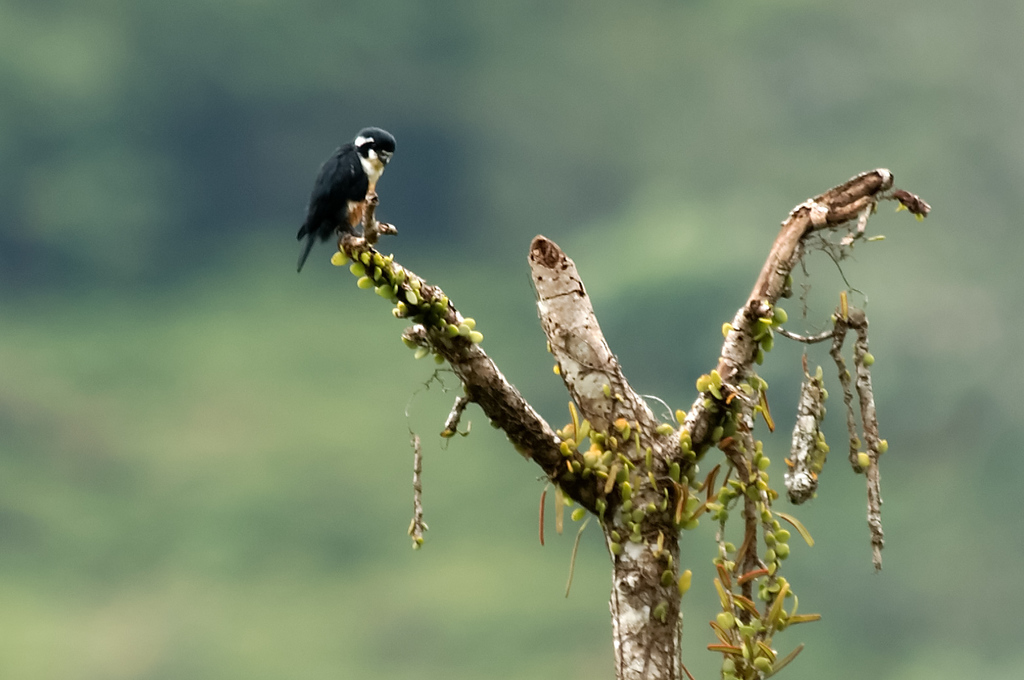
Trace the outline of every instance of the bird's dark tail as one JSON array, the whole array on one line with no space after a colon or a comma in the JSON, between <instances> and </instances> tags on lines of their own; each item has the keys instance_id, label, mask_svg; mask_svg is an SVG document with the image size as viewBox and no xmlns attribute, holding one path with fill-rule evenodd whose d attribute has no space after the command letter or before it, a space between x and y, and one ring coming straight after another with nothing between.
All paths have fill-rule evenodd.
<instances>
[{"instance_id":1,"label":"bird's dark tail","mask_svg":"<svg viewBox=\"0 0 1024 680\"><path fill-rule=\"evenodd\" d=\"M297 272L301 272L305 262L316 240L315 233L312 232L305 234L306 240L302 247L302 249L299 256L297 268ZM303 229L299 233L299 239L303 236Z\"/></svg>"}]
</instances>

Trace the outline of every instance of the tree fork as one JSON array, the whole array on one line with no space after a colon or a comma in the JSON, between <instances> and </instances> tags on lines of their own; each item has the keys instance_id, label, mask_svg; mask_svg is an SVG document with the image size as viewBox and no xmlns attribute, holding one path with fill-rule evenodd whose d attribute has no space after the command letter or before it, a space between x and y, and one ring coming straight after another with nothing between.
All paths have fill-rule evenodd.
<instances>
[{"instance_id":1,"label":"tree fork","mask_svg":"<svg viewBox=\"0 0 1024 680\"><path fill-rule=\"evenodd\" d=\"M402 338L419 353L431 352L448 362L465 389L465 398L478 404L494 425L502 429L519 453L537 463L562 492L600 518L614 569L610 604L618 679L682 678L679 561L680 529L692 528L717 495L713 486L717 466L700 485L695 478L696 461L716 443L749 488L743 498L746 536L735 566L742 595L732 595L733 574L719 564L719 593L725 607L733 612L737 601L745 605L744 621L757 614L773 632L790 623L815 620L818 615L787 614L783 607L789 584L776 582L761 616L751 598L754 578L775 577L757 555L755 505L769 506L773 491L762 486L753 452L757 445L752 435L754 403L742 390L764 341L759 324L779 325L773 307L786 290L790 274L803 255L804 238L817 230L838 227L858 218L857 230L844 239L844 247L862 236L868 217L882 199L892 199L922 218L931 208L917 196L892 188L892 173L881 168L860 175L794 208L782 226L751 293L728 327L717 367L698 382L700 394L679 427L659 422L641 397L633 391L603 336L575 264L551 241L539 235L531 244L529 259L541 323L566 386L583 419L572 408L573 427L555 432L511 384L479 345L482 337L441 291L372 248L379 236L396 230L375 220L376 201L371 201L365 218L365 237L342 236L338 248L349 260L362 288L372 288L395 304L394 316L412 320ZM759 639L749 658L734 657L744 666L744 677L771 673L792 660L800 648L781 660ZM722 650L727 664L736 647L722 630ZM723 436L721 426L729 416L736 436Z\"/></svg>"}]
</instances>

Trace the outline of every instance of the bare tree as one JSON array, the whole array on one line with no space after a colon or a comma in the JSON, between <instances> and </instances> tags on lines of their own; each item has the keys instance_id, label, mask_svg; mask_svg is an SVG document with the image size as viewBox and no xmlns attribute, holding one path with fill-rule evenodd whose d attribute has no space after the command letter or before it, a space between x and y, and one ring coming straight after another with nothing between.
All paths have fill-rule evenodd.
<instances>
[{"instance_id":1,"label":"bare tree","mask_svg":"<svg viewBox=\"0 0 1024 680\"><path fill-rule=\"evenodd\" d=\"M680 601L689 586L690 572L679 573L679 532L695 529L703 516L715 523L718 543L716 588L723 608L711 625L720 641L708 647L723 656L723 678L762 678L776 673L796 656L800 647L782 657L773 646L776 634L794 624L816 620L819 616L797 613L791 587L779 569L789 554L790 525L810 541L800 521L772 508L780 493L769 482L769 461L754 434L756 417L774 430L765 392L767 384L755 373L778 334L800 342L830 341L847 411L850 462L856 472L865 474L868 488L868 516L875 567L880 569L882 542L878 459L888 446L879 436L872 393L866 315L850 306L844 290L828 331L810 338L783 329L788 315L776 303L791 294L792 273L814 238L839 257L865 235L867 221L881 200L894 200L922 219L930 207L908 191L894 190L891 172L880 169L862 174L795 207L784 222L749 297L723 329L724 340L718 364L696 382L698 395L688 412L677 411L675 423L661 422L630 385L603 335L573 261L553 242L539 235L530 246L529 261L541 324L569 394L571 423L556 431L532 408L481 348L482 335L442 292L373 248L379 236L395 230L374 220L376 196L371 197L363 238L345 235L332 262L350 265L360 288L371 288L394 304L393 315L412 321L402 339L421 356L431 353L447 362L464 387L446 422L441 436L452 436L468 403L476 403L519 453L535 462L555 487L557 496L570 499L599 520L614 570L610 602L617 678L682 678ZM829 448L819 430L826 394L820 369L811 374L805 362L803 387L785 477L789 500L799 503L812 496ZM419 438L414 437L414 515L410 530L416 548L423 543ZM733 513L742 526L740 546L726 540L725 527ZM855 333L853 375L841 354L848 331ZM724 455L720 461L707 460L715 447Z\"/></svg>"}]
</instances>

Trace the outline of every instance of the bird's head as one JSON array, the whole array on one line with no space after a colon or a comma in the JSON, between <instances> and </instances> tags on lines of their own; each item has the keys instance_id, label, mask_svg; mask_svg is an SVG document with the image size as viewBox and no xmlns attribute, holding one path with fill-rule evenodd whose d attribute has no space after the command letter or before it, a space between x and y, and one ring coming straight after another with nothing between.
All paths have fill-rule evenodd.
<instances>
[{"instance_id":1,"label":"bird's head","mask_svg":"<svg viewBox=\"0 0 1024 680\"><path fill-rule=\"evenodd\" d=\"M353 143L357 151L362 158L371 162L378 161L382 166L387 164L395 151L395 138L388 132L380 128L368 127L359 132Z\"/></svg>"}]
</instances>

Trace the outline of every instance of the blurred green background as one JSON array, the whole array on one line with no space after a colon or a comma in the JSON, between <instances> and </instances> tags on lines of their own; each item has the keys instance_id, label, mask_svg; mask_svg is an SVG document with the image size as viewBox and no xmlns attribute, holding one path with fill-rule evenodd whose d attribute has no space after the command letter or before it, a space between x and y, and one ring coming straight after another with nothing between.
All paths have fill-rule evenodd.
<instances>
[{"instance_id":1,"label":"blurred green background","mask_svg":"<svg viewBox=\"0 0 1024 680\"><path fill-rule=\"evenodd\" d=\"M1022 185L1024 181L1024 5L1014 1L716 2L427 2L0 0L0 599L0 677L50 680L246 678L612 678L607 559L595 526L584 534L572 596L563 598L574 526L541 549L537 540L538 475L472 407L472 435L443 444L437 436L455 394L425 383L436 366L411 359L385 303L328 263L330 248L320 247L297 277L295 235L318 164L364 125L381 125L397 135L397 154L380 186L380 215L401 230L382 247L446 291L486 335L485 346L509 377L555 426L567 422L566 400L537 323L525 259L530 239L539 232L557 240L578 263L610 342L638 390L687 408L696 377L716 361L721 326L742 302L781 221L792 206L858 172L883 166L935 207L923 224L884 206L868 228L888 240L859 245L845 275L868 296L880 422L892 448L883 460L885 570L872 573L862 483L835 455L816 501L796 511L818 540L813 550L795 541L787 568L802 610L825 618L776 637L779 651L809 644L788 677L882 678L1024 677L1018 617L1022 605L1019 485L1022 471ZM696 584L685 600L684 662L700 680L715 677L719 659L703 649L712 640L711 527L702 527L682 544ZM779 480L797 393L801 349L780 342L764 367L779 432L765 442ZM415 554L405 533L411 510L409 428L424 435L427 545ZM816 282L807 329L819 328L843 282L820 253L807 265ZM828 434L841 452L842 405L833 381Z\"/></svg>"}]
</instances>

